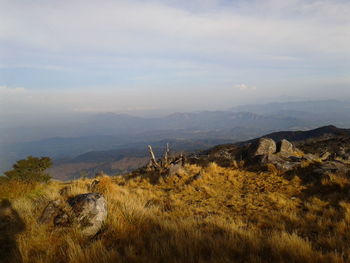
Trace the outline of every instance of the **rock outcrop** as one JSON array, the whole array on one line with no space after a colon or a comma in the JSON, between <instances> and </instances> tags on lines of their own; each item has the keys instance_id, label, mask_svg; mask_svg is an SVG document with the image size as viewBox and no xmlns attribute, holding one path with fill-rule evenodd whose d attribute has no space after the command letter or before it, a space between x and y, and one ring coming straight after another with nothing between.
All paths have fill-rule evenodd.
<instances>
[{"instance_id":1,"label":"rock outcrop","mask_svg":"<svg viewBox=\"0 0 350 263\"><path fill-rule=\"evenodd\" d=\"M249 149L248 151L249 153L252 157L259 156L267 155L272 154L276 152L277 148L275 141L271 139L267 138L262 138L257 142L252 144Z\"/></svg>"},{"instance_id":2,"label":"rock outcrop","mask_svg":"<svg viewBox=\"0 0 350 263\"><path fill-rule=\"evenodd\" d=\"M320 166L320 163L324 163L325 167L318 169L319 173L326 174L330 171L335 171L330 167L338 166L337 171L341 173L343 169L338 169L342 165L346 167L350 165L350 137L349 130L338 129L333 126L329 126L309 131L291 132L281 132L269 134L264 137L242 142L238 142L234 144L227 144L219 145L202 152L190 155L188 159L189 163L204 166L208 165L210 162L214 162L223 167L233 167L245 168L249 170L265 170L270 168L269 164L273 164L279 172L284 173L296 169L311 165L316 167Z\"/></svg>"},{"instance_id":3,"label":"rock outcrop","mask_svg":"<svg viewBox=\"0 0 350 263\"><path fill-rule=\"evenodd\" d=\"M295 148L293 144L287 140L286 139L282 139L277 145L277 153L278 153L285 156L293 156L295 153Z\"/></svg>"},{"instance_id":4,"label":"rock outcrop","mask_svg":"<svg viewBox=\"0 0 350 263\"><path fill-rule=\"evenodd\" d=\"M350 166L341 162L337 161L324 161L326 162L319 163L315 169L313 169L313 173L321 175L328 175L333 174L344 175L348 175L350 171Z\"/></svg>"},{"instance_id":5,"label":"rock outcrop","mask_svg":"<svg viewBox=\"0 0 350 263\"><path fill-rule=\"evenodd\" d=\"M76 196L69 199L68 200L69 205L71 206L76 220L82 229L83 233L88 236L95 235L101 228L103 223L107 216L107 206L105 198L101 194L97 193L88 193L86 194L81 194Z\"/></svg>"},{"instance_id":6,"label":"rock outcrop","mask_svg":"<svg viewBox=\"0 0 350 263\"><path fill-rule=\"evenodd\" d=\"M38 221L39 223L44 224L52 224L55 226L66 226L70 225L74 222L76 222L82 230L82 233L87 236L92 236L96 234L101 228L103 223L107 216L107 206L105 198L101 194L97 193L87 193L85 194L81 194L68 199L66 203L70 205L73 214L69 213L68 210L63 201L57 200L50 201L43 211Z\"/></svg>"},{"instance_id":7,"label":"rock outcrop","mask_svg":"<svg viewBox=\"0 0 350 263\"><path fill-rule=\"evenodd\" d=\"M265 167L269 164L275 165L277 169L283 172L293 169L299 166L302 159L296 155L297 150L292 143L284 139L277 143L273 140L268 138L261 138L256 142L252 144L248 147L247 152L246 162L248 166L258 167L259 169Z\"/></svg>"}]
</instances>

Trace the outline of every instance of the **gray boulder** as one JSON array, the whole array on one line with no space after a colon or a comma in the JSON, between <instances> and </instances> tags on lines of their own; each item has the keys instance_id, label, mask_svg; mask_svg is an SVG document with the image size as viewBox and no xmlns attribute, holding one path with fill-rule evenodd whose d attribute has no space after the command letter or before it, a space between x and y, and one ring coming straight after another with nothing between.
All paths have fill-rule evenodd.
<instances>
[{"instance_id":1,"label":"gray boulder","mask_svg":"<svg viewBox=\"0 0 350 263\"><path fill-rule=\"evenodd\" d=\"M300 166L300 164L301 158L299 158L292 156L289 157L285 155L275 154L271 154L273 155L268 155L265 162L266 164L269 163L273 164L279 171L284 172L295 169L296 168Z\"/></svg>"},{"instance_id":2,"label":"gray boulder","mask_svg":"<svg viewBox=\"0 0 350 263\"><path fill-rule=\"evenodd\" d=\"M252 165L252 167L259 167L266 168L268 164L273 164L279 171L284 172L297 168L301 162L301 158L295 155L296 149L293 144L288 141L284 139L276 145L275 141L271 139L267 138L263 138L249 146L248 150L247 161L248 165Z\"/></svg>"},{"instance_id":3,"label":"gray boulder","mask_svg":"<svg viewBox=\"0 0 350 263\"><path fill-rule=\"evenodd\" d=\"M96 234L101 228L103 223L107 216L107 204L105 198L101 194L97 193L89 193L85 194L81 194L76 196L69 199L68 200L69 205L71 206L76 220L82 229L83 234L87 236L92 236Z\"/></svg>"},{"instance_id":4,"label":"gray boulder","mask_svg":"<svg viewBox=\"0 0 350 263\"><path fill-rule=\"evenodd\" d=\"M252 157L266 155L274 154L276 152L277 148L275 141L271 139L267 138L262 138L257 142L255 143L250 146L249 152Z\"/></svg>"},{"instance_id":5,"label":"gray boulder","mask_svg":"<svg viewBox=\"0 0 350 263\"><path fill-rule=\"evenodd\" d=\"M284 139L280 141L277 146L277 152L282 155L287 156L293 156L295 151L295 149L292 143L291 143L287 140Z\"/></svg>"}]
</instances>

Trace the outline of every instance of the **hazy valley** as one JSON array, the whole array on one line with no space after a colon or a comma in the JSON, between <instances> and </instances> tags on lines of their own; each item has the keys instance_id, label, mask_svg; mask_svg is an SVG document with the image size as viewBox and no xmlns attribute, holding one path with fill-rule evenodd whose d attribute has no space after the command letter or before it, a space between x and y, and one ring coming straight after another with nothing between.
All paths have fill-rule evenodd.
<instances>
[{"instance_id":1,"label":"hazy valley","mask_svg":"<svg viewBox=\"0 0 350 263\"><path fill-rule=\"evenodd\" d=\"M31 127L13 128L2 129L1 157L0 162L2 171L9 169L14 162L29 155L38 156L50 156L54 161L54 167L50 170L55 178L65 179L76 178L82 175L92 176L100 170L111 174L127 172L144 164L147 156L147 145L151 144L155 149L155 153L160 153L167 142L175 152L190 152L201 151L219 144L242 141L258 137L271 132L285 130L306 130L331 124L341 127L350 127L350 103L330 100L331 101L314 101L279 103L240 106L227 111L210 111L187 113L175 113L167 116L154 118L146 117L136 117L122 114L104 113L78 119L74 121L67 121L64 125L59 122L55 123L39 124ZM38 140L32 140L35 136Z\"/></svg>"}]
</instances>

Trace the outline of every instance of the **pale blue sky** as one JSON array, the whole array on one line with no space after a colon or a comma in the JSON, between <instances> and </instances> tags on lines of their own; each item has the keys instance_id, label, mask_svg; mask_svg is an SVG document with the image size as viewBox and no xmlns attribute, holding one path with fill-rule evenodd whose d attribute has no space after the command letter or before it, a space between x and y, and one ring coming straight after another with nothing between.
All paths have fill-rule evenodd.
<instances>
[{"instance_id":1,"label":"pale blue sky","mask_svg":"<svg viewBox=\"0 0 350 263\"><path fill-rule=\"evenodd\" d=\"M182 110L219 109L239 104L288 96L307 99L314 98L350 98L350 2L345 0L268 0L228 1L208 0L182 1L168 0L164 1L62 0L57 1L37 0L0 0L0 101L3 112L17 114L46 110L50 111L121 111L169 109Z\"/></svg>"}]
</instances>

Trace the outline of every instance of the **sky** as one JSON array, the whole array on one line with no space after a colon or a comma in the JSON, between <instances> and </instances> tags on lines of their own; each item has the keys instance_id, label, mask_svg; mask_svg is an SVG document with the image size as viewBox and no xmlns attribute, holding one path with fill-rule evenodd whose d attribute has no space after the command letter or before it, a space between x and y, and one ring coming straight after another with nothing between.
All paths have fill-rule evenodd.
<instances>
[{"instance_id":1,"label":"sky","mask_svg":"<svg viewBox=\"0 0 350 263\"><path fill-rule=\"evenodd\" d=\"M30 115L43 117L51 113L60 114L72 112L141 112L207 110L222 109L245 103L256 103L282 99L350 99L350 0L197 0L130 1L105 0L0 0L0 118L16 118Z\"/></svg>"}]
</instances>

